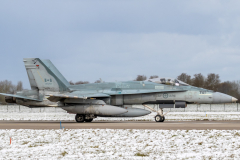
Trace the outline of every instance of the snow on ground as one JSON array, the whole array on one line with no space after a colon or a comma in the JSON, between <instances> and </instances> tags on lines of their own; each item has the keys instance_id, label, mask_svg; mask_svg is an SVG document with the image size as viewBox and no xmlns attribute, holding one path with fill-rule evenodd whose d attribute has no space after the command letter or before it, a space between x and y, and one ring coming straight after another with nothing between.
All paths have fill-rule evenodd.
<instances>
[{"instance_id":1,"label":"snow on ground","mask_svg":"<svg viewBox=\"0 0 240 160\"><path fill-rule=\"evenodd\" d=\"M177 120L240 120L240 112L170 112L165 115L166 119L166 121ZM12 112L8 113L1 113L0 111L0 120L55 120L57 121L62 120L75 121L75 114L61 113L16 113ZM99 117L94 120L97 121L154 121L154 117L157 113L152 113L150 114L145 116L133 118L107 118Z\"/></svg>"},{"instance_id":2,"label":"snow on ground","mask_svg":"<svg viewBox=\"0 0 240 160\"><path fill-rule=\"evenodd\" d=\"M240 130L124 130L102 129L85 129L63 130L11 130L0 130L0 159L78 159L76 158L85 159L240 159ZM10 137L12 137L12 144L10 145Z\"/></svg>"}]
</instances>

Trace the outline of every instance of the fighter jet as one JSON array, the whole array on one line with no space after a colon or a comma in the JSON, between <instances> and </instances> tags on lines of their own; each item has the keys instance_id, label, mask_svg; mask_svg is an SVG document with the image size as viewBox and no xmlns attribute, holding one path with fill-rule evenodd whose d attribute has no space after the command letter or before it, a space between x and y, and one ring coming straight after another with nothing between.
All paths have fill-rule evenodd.
<instances>
[{"instance_id":1,"label":"fighter jet","mask_svg":"<svg viewBox=\"0 0 240 160\"><path fill-rule=\"evenodd\" d=\"M71 85L57 69L50 60L45 60L37 58L26 58L24 61L25 66L28 76L31 88L31 90L25 90L14 94L0 93L0 95L5 96L5 101L8 103L14 103L32 108L37 107L59 107L65 110L69 113L76 114L75 118L76 122L91 122L94 118L101 117L134 117L143 116L151 113L149 110L134 108L131 105L143 105L154 112L156 112L155 121L158 122L164 122L165 118L163 112L163 108L185 108L188 104L227 103L237 102L237 99L228 95L201 88L194 87L174 78L156 78L145 81L106 82L74 85ZM154 110L149 104L154 104L159 106L158 110Z\"/></svg>"}]
</instances>

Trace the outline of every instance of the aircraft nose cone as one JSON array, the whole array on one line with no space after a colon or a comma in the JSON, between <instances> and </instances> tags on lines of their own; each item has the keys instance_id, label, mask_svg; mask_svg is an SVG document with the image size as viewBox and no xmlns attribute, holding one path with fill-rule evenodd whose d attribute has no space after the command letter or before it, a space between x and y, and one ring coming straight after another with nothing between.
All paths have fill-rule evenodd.
<instances>
[{"instance_id":1,"label":"aircraft nose cone","mask_svg":"<svg viewBox=\"0 0 240 160\"><path fill-rule=\"evenodd\" d=\"M235 102L239 100L233 97L232 98L232 102Z\"/></svg>"},{"instance_id":2,"label":"aircraft nose cone","mask_svg":"<svg viewBox=\"0 0 240 160\"><path fill-rule=\"evenodd\" d=\"M213 95L213 103L230 103L238 101L237 100L237 99L233 97L226 94L221 93L217 92L216 91Z\"/></svg>"}]
</instances>

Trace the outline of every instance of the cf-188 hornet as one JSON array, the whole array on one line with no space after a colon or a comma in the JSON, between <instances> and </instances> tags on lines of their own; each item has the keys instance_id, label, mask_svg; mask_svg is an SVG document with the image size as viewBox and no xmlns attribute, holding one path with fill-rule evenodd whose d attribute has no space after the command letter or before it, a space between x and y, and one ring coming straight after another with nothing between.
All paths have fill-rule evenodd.
<instances>
[{"instance_id":1,"label":"cf-188 hornet","mask_svg":"<svg viewBox=\"0 0 240 160\"><path fill-rule=\"evenodd\" d=\"M25 58L24 62L31 87L31 90L26 90L12 94L0 93L0 95L5 96L5 101L8 103L14 103L32 108L37 107L59 107L70 113L76 114L75 118L76 122L90 122L98 116L101 117L135 117L142 116L152 113L148 110L130 107L133 105L143 105L154 112L156 112L155 121L158 122L163 122L165 119L163 112L163 108L183 108L187 107L187 104L194 104L232 103L237 101L237 99L225 94L191 86L177 79L167 78L156 78L143 81L110 82L92 83L88 84L70 85L69 83L57 69L50 60L45 60L37 58ZM159 108L156 110L148 106L150 104L157 104Z\"/></svg>"}]
</instances>

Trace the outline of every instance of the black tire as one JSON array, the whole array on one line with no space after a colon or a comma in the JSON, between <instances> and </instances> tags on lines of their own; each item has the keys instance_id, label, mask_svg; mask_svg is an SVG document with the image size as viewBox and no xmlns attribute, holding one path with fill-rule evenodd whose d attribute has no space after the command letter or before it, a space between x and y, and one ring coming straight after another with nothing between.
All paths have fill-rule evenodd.
<instances>
[{"instance_id":1,"label":"black tire","mask_svg":"<svg viewBox=\"0 0 240 160\"><path fill-rule=\"evenodd\" d=\"M165 117L163 115L163 119L162 122L166 121L165 120Z\"/></svg>"},{"instance_id":2,"label":"black tire","mask_svg":"<svg viewBox=\"0 0 240 160\"><path fill-rule=\"evenodd\" d=\"M85 122L92 122L94 120L92 119L85 119Z\"/></svg>"},{"instance_id":3,"label":"black tire","mask_svg":"<svg viewBox=\"0 0 240 160\"><path fill-rule=\"evenodd\" d=\"M83 123L85 120L85 116L84 115L76 114L75 118L76 122L81 123Z\"/></svg>"},{"instance_id":4,"label":"black tire","mask_svg":"<svg viewBox=\"0 0 240 160\"><path fill-rule=\"evenodd\" d=\"M163 119L162 116L158 115L155 116L155 121L158 122L162 122Z\"/></svg>"}]
</instances>

